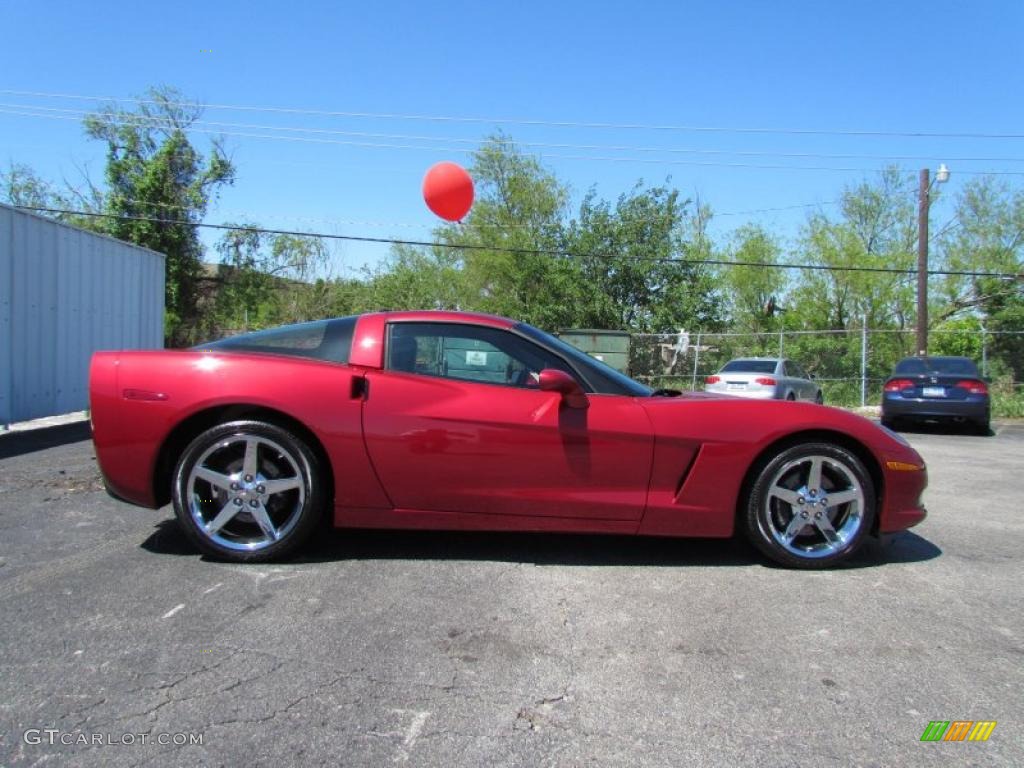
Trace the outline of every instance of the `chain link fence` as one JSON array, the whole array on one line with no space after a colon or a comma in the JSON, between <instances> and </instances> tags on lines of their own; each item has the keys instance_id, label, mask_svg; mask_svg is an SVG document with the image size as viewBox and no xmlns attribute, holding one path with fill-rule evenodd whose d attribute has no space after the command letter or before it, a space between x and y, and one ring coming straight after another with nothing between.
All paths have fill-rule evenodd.
<instances>
[{"instance_id":1,"label":"chain link fence","mask_svg":"<svg viewBox=\"0 0 1024 768\"><path fill-rule=\"evenodd\" d=\"M704 380L733 358L755 356L778 357L795 360L820 382L826 404L852 407L881 404L881 387L898 360L915 354L917 333L913 330L862 329L765 332L681 332L677 334L634 334L630 337L629 376L652 386L688 390L703 390ZM1024 331L993 331L969 329L937 329L929 332L930 354L966 356L975 362L996 398L1016 398L1024 408ZM191 345L245 332L246 329L193 329L186 344Z\"/></svg>"},{"instance_id":2,"label":"chain link fence","mask_svg":"<svg viewBox=\"0 0 1024 768\"><path fill-rule=\"evenodd\" d=\"M732 358L753 356L778 357L795 360L820 382L826 403L847 406L875 405L881 402L881 387L898 360L914 354L916 343L915 330L861 329L849 330L702 333L682 331L678 334L636 334L631 337L630 370L632 377L656 387L700 390L707 376L715 373ZM975 360L982 374L992 384L994 392L1012 396L1019 391L1024 370L1024 331L934 330L929 333L929 348L932 355L961 355Z\"/></svg>"}]
</instances>

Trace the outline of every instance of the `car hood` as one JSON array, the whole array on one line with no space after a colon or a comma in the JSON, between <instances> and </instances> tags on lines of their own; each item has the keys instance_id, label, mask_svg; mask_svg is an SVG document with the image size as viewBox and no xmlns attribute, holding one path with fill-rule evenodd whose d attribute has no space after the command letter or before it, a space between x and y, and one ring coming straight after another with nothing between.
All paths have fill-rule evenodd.
<instances>
[{"instance_id":1,"label":"car hood","mask_svg":"<svg viewBox=\"0 0 1024 768\"><path fill-rule=\"evenodd\" d=\"M756 400L717 393L689 392L676 396L656 396L640 399L642 406L649 415L657 437L692 439L699 442L755 443L765 445L796 433L839 433L850 437L865 446L880 458L891 457L903 460L911 453L916 454L902 438L863 416L839 408L811 403L776 400Z\"/></svg>"},{"instance_id":2,"label":"car hood","mask_svg":"<svg viewBox=\"0 0 1024 768\"><path fill-rule=\"evenodd\" d=\"M678 395L654 395L647 399L651 402L657 401L662 402L685 402L715 400L726 400L732 402L736 402L747 401L747 399L724 392L704 391L685 391Z\"/></svg>"}]
</instances>

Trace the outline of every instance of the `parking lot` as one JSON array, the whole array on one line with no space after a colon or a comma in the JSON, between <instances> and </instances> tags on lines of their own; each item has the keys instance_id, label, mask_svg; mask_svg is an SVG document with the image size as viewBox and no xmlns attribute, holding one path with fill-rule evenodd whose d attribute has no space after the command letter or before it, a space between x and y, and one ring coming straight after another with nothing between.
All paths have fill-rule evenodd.
<instances>
[{"instance_id":1,"label":"parking lot","mask_svg":"<svg viewBox=\"0 0 1024 768\"><path fill-rule=\"evenodd\" d=\"M517 766L750 765L763 766L1024 765L1024 608L1021 597L1024 521L1018 483L1024 482L1024 424L998 424L991 438L927 431L905 435L930 464L929 518L918 528L864 548L850 568L826 572L793 572L768 565L742 542L547 535L339 532L322 537L296 562L271 566L232 566L198 557L177 529L169 509L146 511L115 502L101 488L85 424L0 436L0 765L314 765ZM931 720L993 720L999 722L988 742L920 742ZM184 736L202 744L159 744Z\"/></svg>"}]
</instances>

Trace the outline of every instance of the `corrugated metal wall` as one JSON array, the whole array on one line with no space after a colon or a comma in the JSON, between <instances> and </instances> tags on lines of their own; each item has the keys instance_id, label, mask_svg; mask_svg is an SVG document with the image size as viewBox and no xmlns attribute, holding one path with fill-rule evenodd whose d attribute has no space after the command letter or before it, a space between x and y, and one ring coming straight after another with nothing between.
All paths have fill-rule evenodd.
<instances>
[{"instance_id":1,"label":"corrugated metal wall","mask_svg":"<svg viewBox=\"0 0 1024 768\"><path fill-rule=\"evenodd\" d=\"M165 257L157 252L68 226L0 204L0 425L88 408L87 374L90 357L95 350L163 347Z\"/></svg>"}]
</instances>

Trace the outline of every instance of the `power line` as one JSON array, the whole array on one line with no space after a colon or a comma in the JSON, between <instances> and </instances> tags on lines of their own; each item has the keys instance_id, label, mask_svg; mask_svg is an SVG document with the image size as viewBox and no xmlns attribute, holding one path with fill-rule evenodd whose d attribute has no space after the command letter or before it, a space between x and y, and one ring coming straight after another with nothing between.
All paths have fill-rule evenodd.
<instances>
[{"instance_id":1,"label":"power line","mask_svg":"<svg viewBox=\"0 0 1024 768\"><path fill-rule=\"evenodd\" d=\"M877 168L807 165L790 165L775 163L749 163L643 158L616 156L577 155L543 152L539 153L523 153L538 159L560 159L593 162L607 162L699 167L713 167L795 171L822 171L868 173L877 173L885 169ZM189 127L185 130L195 133L306 143L372 148L395 149L466 154L475 154L478 150L461 147L433 146L355 141L299 136L288 136L232 131L215 130ZM79 118L70 116L34 113L0 108L0 114L79 122ZM988 170L958 171L959 175L1001 175L1024 176L1024 171ZM139 125L131 119L120 119L121 124Z\"/></svg>"},{"instance_id":2,"label":"power line","mask_svg":"<svg viewBox=\"0 0 1024 768\"><path fill-rule=\"evenodd\" d=\"M13 206L23 210L62 215L72 215L208 228L218 230L241 231L280 235L432 248L443 248L465 251L480 251L545 256L578 258L583 256L598 257L611 255L591 252L576 252L565 249L522 248L461 243L451 243L351 235L346 235L221 224L198 223L184 220L165 219L124 214L112 214L34 206ZM627 256L628 260L683 264L697 266L735 266L839 272L859 272L910 275L916 274L917 270L886 267L875 267L833 266L827 265L737 261L718 259L687 259L676 257L637 256ZM1000 273L959 270L929 270L930 275L989 277L1018 280L1024 278L1024 274Z\"/></svg>"},{"instance_id":3,"label":"power line","mask_svg":"<svg viewBox=\"0 0 1024 768\"><path fill-rule=\"evenodd\" d=\"M434 224L426 223L375 221L290 215L216 208L221 216L253 217L264 218L285 218L296 221L341 225L358 225L376 227L423 228L433 228ZM721 216L737 216L811 208L840 204L840 201L819 201L815 202L728 212L711 211L710 218ZM178 210L188 210L192 205L149 201L118 197L122 202L143 206L153 206ZM475 227L487 229L515 230L532 228L532 224L474 222ZM664 217L653 216L632 218L631 221L656 221Z\"/></svg>"},{"instance_id":4,"label":"power line","mask_svg":"<svg viewBox=\"0 0 1024 768\"><path fill-rule=\"evenodd\" d=\"M522 125L579 128L754 134L853 136L928 138L1017 139L1024 138L1024 134L1010 133L859 130L845 129L774 128L764 127L742 127L707 125L681 125L532 119L368 112L224 104L186 101L161 100L45 92L8 89L0 89L0 93L12 95L89 101L126 102L140 104L164 104L218 110L247 111L357 118L456 123Z\"/></svg>"},{"instance_id":5,"label":"power line","mask_svg":"<svg viewBox=\"0 0 1024 768\"><path fill-rule=\"evenodd\" d=\"M795 152L756 150L735 150L570 143L566 142L537 142L515 140L516 146L543 149L570 149L621 152L663 153L672 154L754 157L778 157L796 159L842 159L895 161L935 161L935 155L870 154ZM429 141L479 145L481 140L454 137L353 131L295 126L284 126L216 121L197 119L188 126L205 126L353 137L410 141ZM100 114L101 119L124 124L150 125L154 127L175 127L174 122L166 117L129 114ZM59 108L28 104L0 103L0 107L12 114L42 117L48 116L13 111L18 110L33 110L77 115L82 118L98 114L88 110ZM950 162L1024 162L1023 157L968 157L943 155L942 160Z\"/></svg>"},{"instance_id":6,"label":"power line","mask_svg":"<svg viewBox=\"0 0 1024 768\"><path fill-rule=\"evenodd\" d=\"M712 218L720 216L731 216L746 215L770 212L774 212L834 205L838 205L841 201L823 201L757 209L729 212L716 212L712 210Z\"/></svg>"}]
</instances>

